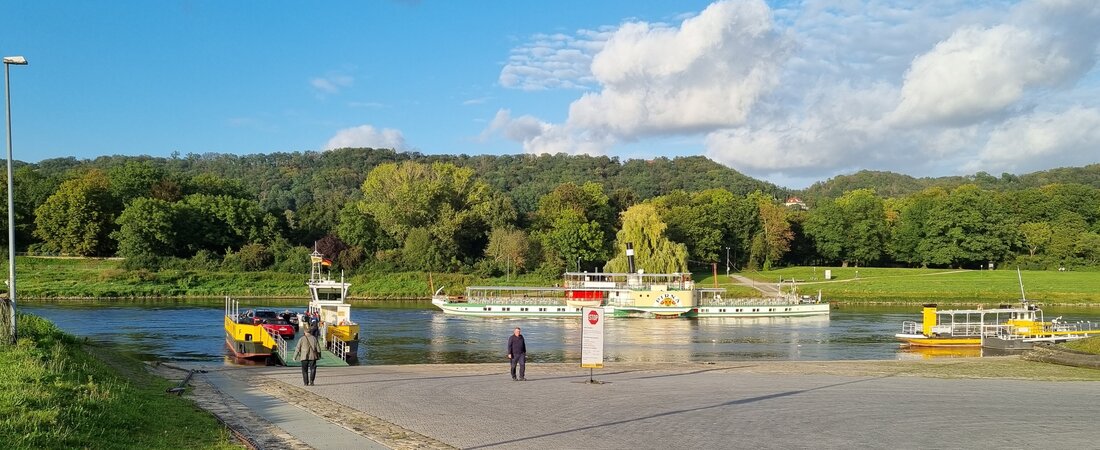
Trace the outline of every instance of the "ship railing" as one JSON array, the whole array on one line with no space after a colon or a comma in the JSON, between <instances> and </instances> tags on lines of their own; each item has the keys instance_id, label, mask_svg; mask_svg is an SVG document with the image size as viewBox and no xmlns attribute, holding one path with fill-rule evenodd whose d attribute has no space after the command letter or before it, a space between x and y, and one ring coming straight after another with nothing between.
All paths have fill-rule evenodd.
<instances>
[{"instance_id":1,"label":"ship railing","mask_svg":"<svg viewBox=\"0 0 1100 450\"><path fill-rule=\"evenodd\" d=\"M950 334L954 336L978 336L983 332L983 328L988 325L977 322L967 322L963 323L957 323L947 324Z\"/></svg>"},{"instance_id":2,"label":"ship railing","mask_svg":"<svg viewBox=\"0 0 1100 450\"><path fill-rule=\"evenodd\" d=\"M499 305L529 305L533 306L546 305L565 305L566 299L561 297L475 297L471 298L467 297L466 301L476 303Z\"/></svg>"},{"instance_id":3,"label":"ship railing","mask_svg":"<svg viewBox=\"0 0 1100 450\"><path fill-rule=\"evenodd\" d=\"M746 306L769 305L791 305L802 304L801 299L793 298L780 297L778 298L705 298L699 301L701 306Z\"/></svg>"},{"instance_id":4,"label":"ship railing","mask_svg":"<svg viewBox=\"0 0 1100 450\"><path fill-rule=\"evenodd\" d=\"M914 321L904 321L902 324L902 334L917 334L920 329L920 324Z\"/></svg>"}]
</instances>

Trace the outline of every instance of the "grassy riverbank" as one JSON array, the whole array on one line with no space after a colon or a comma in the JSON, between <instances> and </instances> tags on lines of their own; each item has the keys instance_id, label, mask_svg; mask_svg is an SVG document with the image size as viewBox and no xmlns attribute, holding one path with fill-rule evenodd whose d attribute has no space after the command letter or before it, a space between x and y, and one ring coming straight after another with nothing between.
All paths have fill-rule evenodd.
<instances>
[{"instance_id":1,"label":"grassy riverbank","mask_svg":"<svg viewBox=\"0 0 1100 450\"><path fill-rule=\"evenodd\" d=\"M1100 355L1100 337L1092 337L1073 341L1062 344L1066 348L1077 351L1096 355Z\"/></svg>"},{"instance_id":2,"label":"grassy riverbank","mask_svg":"<svg viewBox=\"0 0 1100 450\"><path fill-rule=\"evenodd\" d=\"M119 260L20 257L18 261L19 293L23 298L102 298L214 297L306 298L305 273L166 270L155 272L140 270L123 270ZM740 274L762 283L775 285L779 280L797 280L801 294L815 295L818 289L828 301L859 303L920 303L933 301L944 304L1014 303L1021 297L1015 270L982 271L933 269L792 267L765 272L744 272ZM561 279L547 279L530 274L513 277L484 278L468 274L429 274L417 272L358 275L350 277L352 298L392 299L427 298L434 288L443 287L446 293L459 294L469 285L510 285L551 286L560 283ZM1027 297L1046 304L1084 305L1100 303L1100 272L1026 271L1023 276ZM761 296L755 289L735 284L732 279L720 274L717 285L728 289L728 297ZM698 285L710 287L716 284L711 274L697 274ZM825 269L831 270L834 278L827 281L823 279Z\"/></svg>"},{"instance_id":3,"label":"grassy riverbank","mask_svg":"<svg viewBox=\"0 0 1100 450\"><path fill-rule=\"evenodd\" d=\"M756 272L742 274L761 282L776 283L780 280L797 280L801 291L805 293L821 291L830 301L896 303L933 301L941 304L1014 303L1020 299L1020 288L1016 270L977 271L973 270L871 268L831 268L794 267L765 272ZM1100 272L1023 271L1022 276L1027 299L1046 304L1085 305L1100 305ZM824 269L832 270L833 280L824 280Z\"/></svg>"},{"instance_id":4,"label":"grassy riverbank","mask_svg":"<svg viewBox=\"0 0 1100 450\"><path fill-rule=\"evenodd\" d=\"M219 449L242 448L230 443L228 431L210 415L199 409L189 400L164 393L172 383L146 373L141 363L103 348L92 346L62 332L51 323L37 316L21 315L19 319L20 337L18 345L0 347L0 404L0 440L8 448L124 448L147 449L207 448ZM91 353L102 354L113 363L110 367Z\"/></svg>"}]
</instances>

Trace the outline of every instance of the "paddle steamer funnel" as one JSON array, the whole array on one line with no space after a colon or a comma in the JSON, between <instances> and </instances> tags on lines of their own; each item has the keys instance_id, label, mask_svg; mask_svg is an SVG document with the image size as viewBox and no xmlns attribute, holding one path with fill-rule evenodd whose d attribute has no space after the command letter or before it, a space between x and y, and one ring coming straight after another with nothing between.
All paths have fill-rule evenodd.
<instances>
[{"instance_id":1,"label":"paddle steamer funnel","mask_svg":"<svg viewBox=\"0 0 1100 450\"><path fill-rule=\"evenodd\" d=\"M628 242L626 245L626 253L628 265L628 273L634 274L635 272L634 251L632 243Z\"/></svg>"}]
</instances>

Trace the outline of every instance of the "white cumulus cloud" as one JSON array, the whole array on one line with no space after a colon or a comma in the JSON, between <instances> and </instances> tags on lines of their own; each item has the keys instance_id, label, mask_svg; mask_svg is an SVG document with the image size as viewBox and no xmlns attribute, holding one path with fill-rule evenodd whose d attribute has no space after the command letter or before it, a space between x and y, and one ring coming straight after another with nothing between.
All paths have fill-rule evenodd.
<instances>
[{"instance_id":1,"label":"white cumulus cloud","mask_svg":"<svg viewBox=\"0 0 1100 450\"><path fill-rule=\"evenodd\" d=\"M1100 154L1100 110L1094 108L1074 107L1058 113L1039 112L1011 119L994 128L976 160L966 166L971 171L983 170L994 173L1005 171L1016 173L1054 167L1085 165L1098 162Z\"/></svg>"},{"instance_id":2,"label":"white cumulus cloud","mask_svg":"<svg viewBox=\"0 0 1100 450\"><path fill-rule=\"evenodd\" d=\"M403 135L399 130L386 128L379 130L370 125L362 125L339 130L325 145L326 149L369 147L373 148L387 148L400 151L408 149Z\"/></svg>"},{"instance_id":3,"label":"white cumulus cloud","mask_svg":"<svg viewBox=\"0 0 1100 450\"><path fill-rule=\"evenodd\" d=\"M593 60L592 71L602 88L599 92L585 94L570 106L568 122L571 126L589 129L627 139L645 135L691 133L743 123L760 97L777 85L781 66L790 54L792 42L774 26L769 8L761 0L748 1L723 1L712 4L697 16L686 19L677 27L635 22L625 24L616 31Z\"/></svg>"}]
</instances>

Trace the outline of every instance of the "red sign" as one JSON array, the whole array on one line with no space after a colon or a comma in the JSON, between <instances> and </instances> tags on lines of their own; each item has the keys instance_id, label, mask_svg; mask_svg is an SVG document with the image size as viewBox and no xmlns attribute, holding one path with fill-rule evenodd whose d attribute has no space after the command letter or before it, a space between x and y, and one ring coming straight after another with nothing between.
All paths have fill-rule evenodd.
<instances>
[{"instance_id":1,"label":"red sign","mask_svg":"<svg viewBox=\"0 0 1100 450\"><path fill-rule=\"evenodd\" d=\"M599 314L595 311L593 310L588 312L588 320L590 324L595 325L599 320Z\"/></svg>"}]
</instances>

